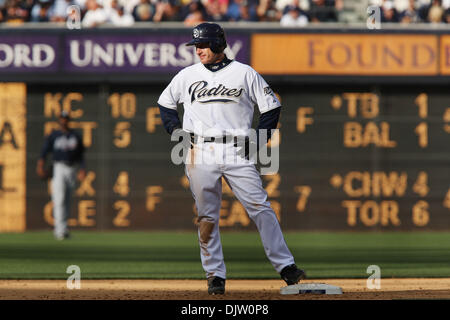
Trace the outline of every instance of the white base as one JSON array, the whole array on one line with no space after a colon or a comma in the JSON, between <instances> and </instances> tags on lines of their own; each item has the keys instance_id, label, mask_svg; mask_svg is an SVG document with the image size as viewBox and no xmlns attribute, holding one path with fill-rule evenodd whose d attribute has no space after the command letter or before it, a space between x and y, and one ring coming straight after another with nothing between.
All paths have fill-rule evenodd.
<instances>
[{"instance_id":1,"label":"white base","mask_svg":"<svg viewBox=\"0 0 450 320\"><path fill-rule=\"evenodd\" d=\"M322 283L302 283L304 284L289 285L280 289L280 293L284 295L289 294L304 294L308 293L313 294L342 294L342 288L335 286L329 285Z\"/></svg>"}]
</instances>

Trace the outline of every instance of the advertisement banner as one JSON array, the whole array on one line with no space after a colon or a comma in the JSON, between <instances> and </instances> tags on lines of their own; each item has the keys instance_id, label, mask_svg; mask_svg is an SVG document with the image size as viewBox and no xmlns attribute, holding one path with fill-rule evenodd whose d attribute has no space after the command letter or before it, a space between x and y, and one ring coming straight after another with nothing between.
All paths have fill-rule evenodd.
<instances>
[{"instance_id":1,"label":"advertisement banner","mask_svg":"<svg viewBox=\"0 0 450 320\"><path fill-rule=\"evenodd\" d=\"M35 71L44 72L54 72L58 71L58 61L60 58L60 52L58 52L58 36L50 36L12 35L0 35L0 72L9 72L13 73L18 72L31 72Z\"/></svg>"},{"instance_id":2,"label":"advertisement banner","mask_svg":"<svg viewBox=\"0 0 450 320\"><path fill-rule=\"evenodd\" d=\"M363 33L338 34L310 33L248 33L235 33L227 34L228 46L225 51L228 57L250 65L263 75L324 76L437 76L450 74L450 36L437 34ZM199 61L194 47L185 45L190 38L190 34L184 32L175 33L166 31L134 33L119 31L113 33L109 30L90 30L90 32L69 32L65 30L43 30L35 35L25 31L0 33L0 78L4 81L10 81L10 75L18 75L13 81L29 81L28 75L39 77L43 74L65 80L67 75L83 75L87 74L116 77L121 74L131 75L172 74Z\"/></svg>"},{"instance_id":3,"label":"advertisement banner","mask_svg":"<svg viewBox=\"0 0 450 320\"><path fill-rule=\"evenodd\" d=\"M185 46L191 37L184 35L141 35L137 36L101 34L97 35L88 35L66 36L65 43L64 70L70 72L159 72L176 72L199 61L195 51L195 46ZM228 46L225 51L228 57L244 63L249 63L249 45L248 36L243 35L231 35L227 37Z\"/></svg>"},{"instance_id":4,"label":"advertisement banner","mask_svg":"<svg viewBox=\"0 0 450 320\"><path fill-rule=\"evenodd\" d=\"M450 35L442 35L440 38L440 74L443 75L450 75Z\"/></svg>"},{"instance_id":5,"label":"advertisement banner","mask_svg":"<svg viewBox=\"0 0 450 320\"><path fill-rule=\"evenodd\" d=\"M388 75L399 76L438 75L439 69L438 35L381 34L253 34L252 38L251 57L252 66L259 72L263 74L280 75L371 75L384 76Z\"/></svg>"}]
</instances>

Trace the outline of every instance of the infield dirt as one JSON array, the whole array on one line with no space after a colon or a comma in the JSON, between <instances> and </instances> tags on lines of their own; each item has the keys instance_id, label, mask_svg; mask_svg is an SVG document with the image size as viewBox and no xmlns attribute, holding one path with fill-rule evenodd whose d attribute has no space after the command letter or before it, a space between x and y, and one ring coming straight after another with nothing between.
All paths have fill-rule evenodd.
<instances>
[{"instance_id":1,"label":"infield dirt","mask_svg":"<svg viewBox=\"0 0 450 320\"><path fill-rule=\"evenodd\" d=\"M345 300L427 299L450 299L450 278L431 278L401 279L381 279L381 289L368 289L366 285L366 279L334 279L306 280L301 283L325 283L342 287L344 293L340 295L322 295L312 294L280 295L280 288L286 284L280 280L227 280L226 289L226 294L222 296L209 296L206 291L206 280L81 280L81 289L67 289L67 283L63 280L0 280L0 299L13 300L51 300L55 299L62 300L82 299L95 300L99 299L106 300L210 300L301 300L309 299L314 300L324 299Z\"/></svg>"}]
</instances>

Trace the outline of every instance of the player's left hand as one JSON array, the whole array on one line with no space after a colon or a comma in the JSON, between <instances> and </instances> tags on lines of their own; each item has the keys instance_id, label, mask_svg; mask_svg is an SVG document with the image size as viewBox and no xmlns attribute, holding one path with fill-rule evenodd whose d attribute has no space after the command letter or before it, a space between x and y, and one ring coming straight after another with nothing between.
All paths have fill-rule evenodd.
<instances>
[{"instance_id":1,"label":"player's left hand","mask_svg":"<svg viewBox=\"0 0 450 320\"><path fill-rule=\"evenodd\" d=\"M82 169L79 169L78 174L78 179L79 181L83 181L85 179L86 175L86 171L83 167Z\"/></svg>"}]
</instances>

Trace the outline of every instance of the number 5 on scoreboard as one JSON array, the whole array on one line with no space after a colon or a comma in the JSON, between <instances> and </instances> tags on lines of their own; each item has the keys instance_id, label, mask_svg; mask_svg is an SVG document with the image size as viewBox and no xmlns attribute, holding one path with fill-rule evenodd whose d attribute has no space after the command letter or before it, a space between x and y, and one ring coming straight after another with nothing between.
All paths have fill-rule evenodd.
<instances>
[{"instance_id":1,"label":"number 5 on scoreboard","mask_svg":"<svg viewBox=\"0 0 450 320\"><path fill-rule=\"evenodd\" d=\"M298 212L302 212L305 210L308 199L311 193L311 187L309 186L296 186L295 188L295 192L300 194L297 203L296 208Z\"/></svg>"}]
</instances>

